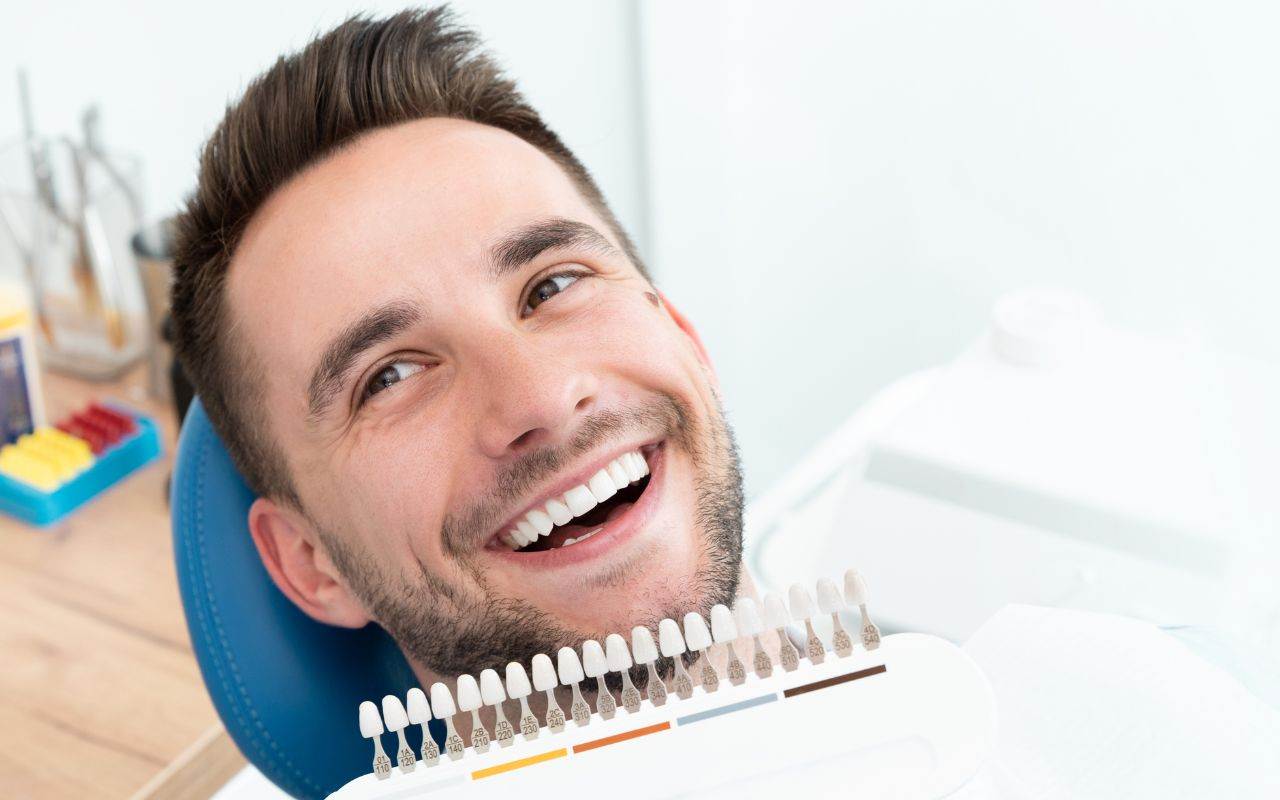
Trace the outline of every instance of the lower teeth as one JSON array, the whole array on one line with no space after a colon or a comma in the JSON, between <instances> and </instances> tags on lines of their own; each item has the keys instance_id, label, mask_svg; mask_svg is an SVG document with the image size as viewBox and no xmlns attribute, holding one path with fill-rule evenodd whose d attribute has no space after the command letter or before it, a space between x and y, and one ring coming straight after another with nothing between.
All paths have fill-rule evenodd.
<instances>
[{"instance_id":1,"label":"lower teeth","mask_svg":"<svg viewBox=\"0 0 1280 800\"><path fill-rule=\"evenodd\" d=\"M599 532L602 528L597 528L576 539L567 539L559 546L564 547L586 540Z\"/></svg>"}]
</instances>

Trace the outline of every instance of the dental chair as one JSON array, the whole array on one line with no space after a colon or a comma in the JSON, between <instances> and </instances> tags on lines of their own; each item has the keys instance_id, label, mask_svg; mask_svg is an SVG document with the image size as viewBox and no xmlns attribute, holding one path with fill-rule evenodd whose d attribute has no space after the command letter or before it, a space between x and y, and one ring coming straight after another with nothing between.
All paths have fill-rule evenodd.
<instances>
[{"instance_id":1,"label":"dental chair","mask_svg":"<svg viewBox=\"0 0 1280 800\"><path fill-rule=\"evenodd\" d=\"M386 694L404 695L416 682L408 664L389 636L374 624L357 631L326 626L307 617L277 589L259 560L247 526L247 512L254 498L237 471L198 400L185 416L176 455L171 494L174 546L181 596L192 646L214 706L228 732L248 761L286 792L307 800L322 798L369 768L369 746L360 736L357 709L362 700L379 701Z\"/></svg>"}]
</instances>

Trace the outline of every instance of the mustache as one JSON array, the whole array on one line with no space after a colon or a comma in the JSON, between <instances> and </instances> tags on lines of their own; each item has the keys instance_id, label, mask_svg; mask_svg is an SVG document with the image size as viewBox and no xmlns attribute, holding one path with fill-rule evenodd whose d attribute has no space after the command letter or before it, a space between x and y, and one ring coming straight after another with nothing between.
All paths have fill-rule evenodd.
<instances>
[{"instance_id":1,"label":"mustache","mask_svg":"<svg viewBox=\"0 0 1280 800\"><path fill-rule=\"evenodd\" d=\"M597 411L585 417L566 444L538 449L523 455L498 471L491 486L476 503L456 514L447 514L442 524L442 542L445 552L454 557L463 557L483 539L487 538L506 515L505 511L536 485L552 476L573 460L597 447L603 442L635 432L651 432L673 441L688 451L697 440L692 431L693 419L686 404L673 396L663 393L652 400L630 409Z\"/></svg>"}]
</instances>

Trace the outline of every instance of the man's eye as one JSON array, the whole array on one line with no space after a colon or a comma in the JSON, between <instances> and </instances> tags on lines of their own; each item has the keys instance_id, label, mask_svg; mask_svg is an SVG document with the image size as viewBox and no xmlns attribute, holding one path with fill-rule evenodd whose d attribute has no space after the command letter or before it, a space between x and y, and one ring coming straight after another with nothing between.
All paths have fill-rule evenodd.
<instances>
[{"instance_id":1,"label":"man's eye","mask_svg":"<svg viewBox=\"0 0 1280 800\"><path fill-rule=\"evenodd\" d=\"M365 387L362 399L366 399L411 376L426 369L423 364L404 360L390 363L378 371L369 381Z\"/></svg>"},{"instance_id":2,"label":"man's eye","mask_svg":"<svg viewBox=\"0 0 1280 800\"><path fill-rule=\"evenodd\" d=\"M526 313L535 309L544 302L550 299L578 280L580 276L571 274L559 274L547 278L538 283L531 291L526 300Z\"/></svg>"}]
</instances>

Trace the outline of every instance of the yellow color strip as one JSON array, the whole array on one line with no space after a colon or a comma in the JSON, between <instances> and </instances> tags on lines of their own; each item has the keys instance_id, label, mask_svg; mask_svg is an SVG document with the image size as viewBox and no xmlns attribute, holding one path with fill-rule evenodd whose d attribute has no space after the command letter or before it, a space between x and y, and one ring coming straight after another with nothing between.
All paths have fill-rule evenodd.
<instances>
[{"instance_id":1,"label":"yellow color strip","mask_svg":"<svg viewBox=\"0 0 1280 800\"><path fill-rule=\"evenodd\" d=\"M562 748L526 758L508 762L472 772L472 779L477 780L558 758L565 757L568 753L567 749Z\"/></svg>"}]
</instances>

